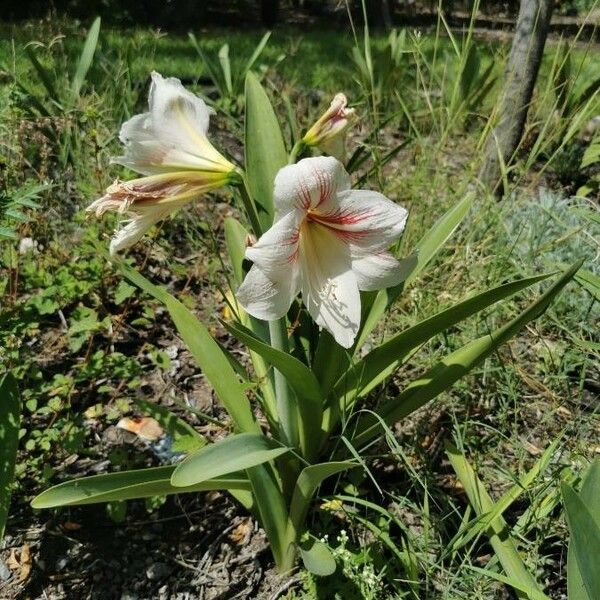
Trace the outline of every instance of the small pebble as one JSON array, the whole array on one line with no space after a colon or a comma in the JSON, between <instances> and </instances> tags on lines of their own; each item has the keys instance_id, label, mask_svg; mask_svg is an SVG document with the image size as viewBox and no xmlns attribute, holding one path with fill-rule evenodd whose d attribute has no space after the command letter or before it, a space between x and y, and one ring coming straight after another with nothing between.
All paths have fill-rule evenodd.
<instances>
[{"instance_id":1,"label":"small pebble","mask_svg":"<svg viewBox=\"0 0 600 600\"><path fill-rule=\"evenodd\" d=\"M164 563L159 562L155 562L146 569L146 575L148 579L153 580L157 580L163 578L167 576L171 573L171 567Z\"/></svg>"},{"instance_id":2,"label":"small pebble","mask_svg":"<svg viewBox=\"0 0 600 600\"><path fill-rule=\"evenodd\" d=\"M4 581L8 581L12 576L12 572L11 571L4 562L0 560L0 580Z\"/></svg>"}]
</instances>

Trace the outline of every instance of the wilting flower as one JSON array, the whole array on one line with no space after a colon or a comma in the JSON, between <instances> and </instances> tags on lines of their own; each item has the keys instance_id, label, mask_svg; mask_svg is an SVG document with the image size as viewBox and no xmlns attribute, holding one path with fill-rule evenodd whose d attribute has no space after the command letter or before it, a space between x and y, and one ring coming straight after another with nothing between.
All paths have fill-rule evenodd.
<instances>
[{"instance_id":1,"label":"wilting flower","mask_svg":"<svg viewBox=\"0 0 600 600\"><path fill-rule=\"evenodd\" d=\"M212 111L202 100L184 88L179 80L173 78L165 79L158 73L153 72L149 96L149 112L135 116L123 124L120 133L120 139L125 147L125 154L111 161L127 167L145 176L130 181L116 182L107 189L105 195L92 203L87 210L99 216L110 210L130 216L127 224L116 232L111 242L110 251L114 253L132 245L140 239L148 229L177 209L208 191L219 188L237 178L236 167L219 153L211 144L206 136Z\"/></svg>"},{"instance_id":2,"label":"wilting flower","mask_svg":"<svg viewBox=\"0 0 600 600\"><path fill-rule=\"evenodd\" d=\"M386 250L401 236L408 212L378 192L350 189L350 177L338 161L330 156L305 159L281 169L276 176L274 192L276 215L274 224L254 245L246 250L246 257L255 262L237 293L240 303L248 313L262 320L275 320L286 314L293 300L300 290L305 305L315 322L330 331L340 345L350 348L358 331L361 314L360 290L376 290L396 285L405 277L405 268Z\"/></svg>"},{"instance_id":3,"label":"wilting flower","mask_svg":"<svg viewBox=\"0 0 600 600\"><path fill-rule=\"evenodd\" d=\"M347 108L347 100L345 94L337 93L330 105L329 109L322 115L306 133L302 140L305 145L310 146L317 146L324 152L341 160L343 160L345 152L345 133L350 124L356 119L355 110L351 108Z\"/></svg>"}]
</instances>

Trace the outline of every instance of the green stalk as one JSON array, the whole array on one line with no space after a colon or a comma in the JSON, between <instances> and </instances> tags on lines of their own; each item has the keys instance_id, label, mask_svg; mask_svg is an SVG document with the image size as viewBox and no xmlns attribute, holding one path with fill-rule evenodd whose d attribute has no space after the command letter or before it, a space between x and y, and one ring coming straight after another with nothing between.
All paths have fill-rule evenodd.
<instances>
[{"instance_id":1,"label":"green stalk","mask_svg":"<svg viewBox=\"0 0 600 600\"><path fill-rule=\"evenodd\" d=\"M241 178L241 185L238 185L238 188L246 214L247 215L251 225L253 233L259 238L262 234L262 229L255 204L250 195L247 178L244 172L240 170L238 173Z\"/></svg>"},{"instance_id":2,"label":"green stalk","mask_svg":"<svg viewBox=\"0 0 600 600\"><path fill-rule=\"evenodd\" d=\"M305 142L301 139L295 143L289 155L288 164L292 164L296 162L298 155L304 150L306 146Z\"/></svg>"},{"instance_id":3,"label":"green stalk","mask_svg":"<svg viewBox=\"0 0 600 600\"><path fill-rule=\"evenodd\" d=\"M276 401L279 424L280 441L294 448L298 447L298 426L296 410L290 394L290 390L286 380L282 373L275 369L274 372L274 377ZM269 328L271 343L272 347L287 353L289 352L288 338L285 317L275 321L269 321Z\"/></svg>"}]
</instances>

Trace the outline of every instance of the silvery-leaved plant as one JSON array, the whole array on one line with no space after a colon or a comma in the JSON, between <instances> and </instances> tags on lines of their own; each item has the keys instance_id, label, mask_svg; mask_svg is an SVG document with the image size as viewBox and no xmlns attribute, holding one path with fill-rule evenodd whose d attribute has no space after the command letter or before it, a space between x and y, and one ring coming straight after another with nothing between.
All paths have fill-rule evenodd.
<instances>
[{"instance_id":1,"label":"silvery-leaved plant","mask_svg":"<svg viewBox=\"0 0 600 600\"><path fill-rule=\"evenodd\" d=\"M546 274L515 280L471 296L399 332L374 340L370 335L406 288L415 282L469 212L475 196L469 194L441 217L413 249L406 249L402 239L408 211L377 191L352 188L353 175L341 163L344 133L356 118L342 94L337 95L328 111L287 151L270 98L250 71L245 85L245 166L236 165L216 150L207 137L210 109L177 81L152 74L149 112L130 119L120 131L126 154L114 160L143 175L137 179L116 182L89 208L95 212L117 211L130 219L111 241L112 254L136 243L151 226L175 210L217 188L231 184L245 223L230 217L224 223L224 241L233 289L225 294L231 319L222 322L227 331L248 349L253 368L246 369L211 334L187 306L114 256L113 263L138 287L164 304L176 327L229 416L228 435L213 443L162 406L151 411L173 442L173 456L186 455L182 461L153 468L105 474L63 482L37 496L32 505L43 508L220 489L229 491L263 525L279 570L290 571L300 554L306 567L320 576L332 573L337 564L327 545L307 531L308 516L317 490L327 493L327 478L365 465L360 453L390 426L439 396L529 322L540 315L578 270L577 264L566 270L541 296L505 325L453 351L415 379L402 381L402 391L386 401L370 398L368 410L361 410L361 403L428 341L467 318L551 276ZM326 155L297 157L320 151Z\"/></svg>"}]
</instances>

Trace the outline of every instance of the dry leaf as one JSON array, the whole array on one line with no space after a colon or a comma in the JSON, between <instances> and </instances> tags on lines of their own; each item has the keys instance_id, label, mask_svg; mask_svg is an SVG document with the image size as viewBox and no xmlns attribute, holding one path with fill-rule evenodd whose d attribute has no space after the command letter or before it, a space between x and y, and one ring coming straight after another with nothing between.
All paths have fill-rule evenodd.
<instances>
[{"instance_id":1,"label":"dry leaf","mask_svg":"<svg viewBox=\"0 0 600 600\"><path fill-rule=\"evenodd\" d=\"M246 519L243 521L233 529L229 535L230 540L237 545L245 545L249 541L252 530L252 524L250 519Z\"/></svg>"},{"instance_id":2,"label":"dry leaf","mask_svg":"<svg viewBox=\"0 0 600 600\"><path fill-rule=\"evenodd\" d=\"M18 558L15 547L11 549L10 555L5 564L12 570L19 571L19 576L18 578L19 582L24 582L30 575L32 567L32 560L30 548L29 544L24 544L20 550Z\"/></svg>"},{"instance_id":3,"label":"dry leaf","mask_svg":"<svg viewBox=\"0 0 600 600\"><path fill-rule=\"evenodd\" d=\"M30 550L30 546L28 544L24 544L21 550L20 557L20 570L21 568L19 579L20 582L24 582L29 576L31 572L32 568L32 559Z\"/></svg>"}]
</instances>

